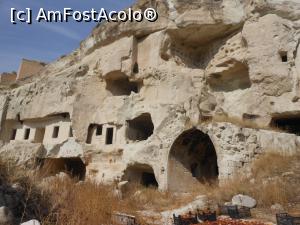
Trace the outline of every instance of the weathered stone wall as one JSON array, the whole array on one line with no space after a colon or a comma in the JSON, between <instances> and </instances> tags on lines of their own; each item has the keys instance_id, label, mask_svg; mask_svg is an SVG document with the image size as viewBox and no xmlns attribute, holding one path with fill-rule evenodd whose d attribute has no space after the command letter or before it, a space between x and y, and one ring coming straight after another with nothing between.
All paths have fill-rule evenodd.
<instances>
[{"instance_id":1,"label":"weathered stone wall","mask_svg":"<svg viewBox=\"0 0 300 225\"><path fill-rule=\"evenodd\" d=\"M2 73L0 76L0 83L2 84L6 84L14 82L16 80L17 74L15 73Z\"/></svg>"},{"instance_id":2,"label":"weathered stone wall","mask_svg":"<svg viewBox=\"0 0 300 225\"><path fill-rule=\"evenodd\" d=\"M17 80L18 80L36 75L43 69L46 64L41 62L31 60L23 59L22 59L18 72L17 76Z\"/></svg>"}]
</instances>

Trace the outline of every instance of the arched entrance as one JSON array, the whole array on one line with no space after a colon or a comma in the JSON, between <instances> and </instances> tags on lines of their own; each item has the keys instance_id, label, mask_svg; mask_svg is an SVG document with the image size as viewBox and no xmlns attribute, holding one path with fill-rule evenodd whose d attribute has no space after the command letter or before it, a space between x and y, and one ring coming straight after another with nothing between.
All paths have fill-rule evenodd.
<instances>
[{"instance_id":1,"label":"arched entrance","mask_svg":"<svg viewBox=\"0 0 300 225\"><path fill-rule=\"evenodd\" d=\"M186 191L191 190L193 186L199 182L209 182L217 179L218 175L217 155L213 144L209 136L201 131L196 129L192 129L182 133L175 141L172 146L169 154L168 171L168 189L171 191Z\"/></svg>"},{"instance_id":2,"label":"arched entrance","mask_svg":"<svg viewBox=\"0 0 300 225\"><path fill-rule=\"evenodd\" d=\"M142 185L146 187L158 187L158 183L155 176L154 172L151 166L143 164L136 164L128 166L124 172L124 175L122 180L126 180L130 182L134 182Z\"/></svg>"}]
</instances>

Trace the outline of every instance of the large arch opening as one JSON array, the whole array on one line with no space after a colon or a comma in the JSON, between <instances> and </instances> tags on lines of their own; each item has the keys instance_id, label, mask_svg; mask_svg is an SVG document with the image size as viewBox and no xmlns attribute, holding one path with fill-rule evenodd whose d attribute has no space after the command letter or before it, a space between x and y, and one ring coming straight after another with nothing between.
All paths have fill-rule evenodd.
<instances>
[{"instance_id":1,"label":"large arch opening","mask_svg":"<svg viewBox=\"0 0 300 225\"><path fill-rule=\"evenodd\" d=\"M51 158L43 159L41 162L41 168L40 172L42 176L51 176L61 173L59 172L63 172L67 174L71 177L76 178L80 180L84 180L86 172L86 167L82 160L79 158L73 157L75 158Z\"/></svg>"},{"instance_id":2,"label":"large arch opening","mask_svg":"<svg viewBox=\"0 0 300 225\"><path fill-rule=\"evenodd\" d=\"M182 133L175 141L172 146L170 152L169 156L168 175L168 189L171 191L187 191L193 188L193 186L200 182L210 182L215 181L218 177L219 172L218 170L217 157L215 149L213 144L209 136L199 130L195 129L191 129Z\"/></svg>"},{"instance_id":3,"label":"large arch opening","mask_svg":"<svg viewBox=\"0 0 300 225\"><path fill-rule=\"evenodd\" d=\"M131 183L137 183L142 185L146 187L158 187L158 183L155 176L154 172L151 166L143 164L136 164L128 166L124 173L122 180L125 180Z\"/></svg>"}]
</instances>

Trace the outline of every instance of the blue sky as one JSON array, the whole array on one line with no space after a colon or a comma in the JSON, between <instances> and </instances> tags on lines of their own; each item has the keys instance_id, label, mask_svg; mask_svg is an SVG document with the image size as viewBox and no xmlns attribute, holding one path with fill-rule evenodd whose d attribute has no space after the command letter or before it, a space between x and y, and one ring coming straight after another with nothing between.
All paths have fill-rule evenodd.
<instances>
[{"instance_id":1,"label":"blue sky","mask_svg":"<svg viewBox=\"0 0 300 225\"><path fill-rule=\"evenodd\" d=\"M95 22L85 23L70 22L66 23L37 23L35 22L31 25L23 24L18 24L14 25L10 23L10 12L11 8L15 8L19 10L23 10L26 8L31 8L36 14L41 7L47 10L61 10L66 7L81 11L88 10L92 8L99 9L104 8L108 10L120 10L131 6L134 2L134 0L52 0L0 0L0 73L3 72L17 71L21 59L24 58L47 62L51 62L61 56L69 53L78 47L81 40L88 36L91 31L96 24Z\"/></svg>"}]
</instances>

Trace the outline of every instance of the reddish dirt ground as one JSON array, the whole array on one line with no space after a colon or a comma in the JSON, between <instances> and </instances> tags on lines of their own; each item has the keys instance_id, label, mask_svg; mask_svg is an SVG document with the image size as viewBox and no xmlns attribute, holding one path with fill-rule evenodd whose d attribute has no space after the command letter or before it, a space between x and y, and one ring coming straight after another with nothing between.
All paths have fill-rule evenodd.
<instances>
[{"instance_id":1,"label":"reddish dirt ground","mask_svg":"<svg viewBox=\"0 0 300 225\"><path fill-rule=\"evenodd\" d=\"M238 220L227 218L219 218L217 221L211 222L208 221L201 223L201 225L265 225L265 223L257 221ZM196 225L200 225L200 222L199 224L193 224Z\"/></svg>"}]
</instances>

